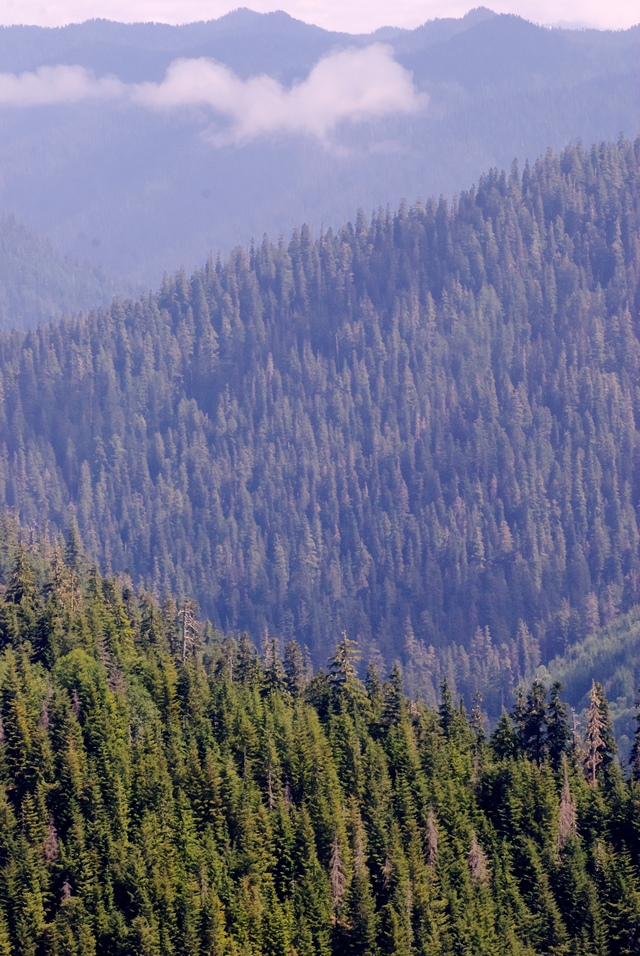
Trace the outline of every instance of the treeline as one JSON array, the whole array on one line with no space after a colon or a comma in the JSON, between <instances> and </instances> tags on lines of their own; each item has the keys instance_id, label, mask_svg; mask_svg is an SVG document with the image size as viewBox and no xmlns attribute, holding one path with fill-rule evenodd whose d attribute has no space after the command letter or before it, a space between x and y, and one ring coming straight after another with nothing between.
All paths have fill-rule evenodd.
<instances>
[{"instance_id":1,"label":"treeline","mask_svg":"<svg viewBox=\"0 0 640 956\"><path fill-rule=\"evenodd\" d=\"M315 664L323 662L342 629L358 640L368 660L404 659L407 688L434 704L442 677L469 702L479 688L496 715L520 678L640 602L638 438L640 351L638 323L640 142L574 148L507 174L493 170L450 205L444 199L365 218L314 239L307 227L274 246L267 241L193 274L168 277L157 295L0 340L0 501L17 510L26 526L65 528L74 513L87 551L108 570L124 571L158 593L188 593L220 630L268 631L309 646Z\"/></svg>"},{"instance_id":2,"label":"treeline","mask_svg":"<svg viewBox=\"0 0 640 956\"><path fill-rule=\"evenodd\" d=\"M226 638L199 623L191 603L168 599L160 606L148 595L84 567L77 539L72 533L64 549L54 546L46 565L18 545L0 599L0 951L7 956L414 956L570 954L574 956L634 956L640 937L640 752L636 745L630 781L626 783L617 764L603 689L593 684L587 726L575 731L556 683L548 695L539 680L517 697L510 717L505 713L489 739L479 699L469 717L443 683L438 710L407 700L397 664L386 681L370 666L365 684L356 676L357 648L345 635L332 653L328 669L312 675L299 644L289 641L281 657L279 643L266 635L260 656L246 634Z\"/></svg>"}]
</instances>

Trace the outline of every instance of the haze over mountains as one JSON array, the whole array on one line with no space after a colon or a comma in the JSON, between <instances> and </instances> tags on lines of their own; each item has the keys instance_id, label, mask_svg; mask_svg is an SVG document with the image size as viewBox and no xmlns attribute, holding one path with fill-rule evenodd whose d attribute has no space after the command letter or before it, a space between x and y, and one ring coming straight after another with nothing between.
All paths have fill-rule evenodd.
<instances>
[{"instance_id":1,"label":"haze over mountains","mask_svg":"<svg viewBox=\"0 0 640 956\"><path fill-rule=\"evenodd\" d=\"M116 295L131 294L137 291L135 284L118 278L99 267L60 253L50 241L36 235L13 217L0 215L0 328L33 328L39 323L110 303Z\"/></svg>"},{"instance_id":2,"label":"haze over mountains","mask_svg":"<svg viewBox=\"0 0 640 956\"><path fill-rule=\"evenodd\" d=\"M201 264L208 254L285 233L305 220L316 228L338 227L361 206L368 214L378 206L460 191L493 165L508 168L514 157L534 159L549 146L559 149L572 140L615 139L621 131L632 137L640 126L637 89L640 28L617 32L551 30L480 8L460 20L435 20L413 31L389 29L358 37L330 33L278 13L261 16L244 9L212 22L175 27L148 24L126 25L98 21L52 30L28 26L0 29L0 208L56 241L61 250L155 287L166 269ZM339 82L349 92L347 113L327 113L327 89ZM369 92L384 70L385 81L374 97ZM180 59L182 73L166 73ZM270 81L250 80L264 73Z\"/></svg>"}]
</instances>

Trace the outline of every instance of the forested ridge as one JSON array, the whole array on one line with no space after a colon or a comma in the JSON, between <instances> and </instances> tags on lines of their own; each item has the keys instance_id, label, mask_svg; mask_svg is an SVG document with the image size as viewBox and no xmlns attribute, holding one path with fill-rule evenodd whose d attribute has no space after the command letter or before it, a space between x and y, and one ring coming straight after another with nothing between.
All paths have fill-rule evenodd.
<instances>
[{"instance_id":1,"label":"forested ridge","mask_svg":"<svg viewBox=\"0 0 640 956\"><path fill-rule=\"evenodd\" d=\"M316 664L323 662L342 629L359 642L366 660L404 659L406 687L434 704L442 676L469 701L480 687L492 712L499 713L519 678L640 603L639 504L640 329L638 323L640 140L613 145L574 146L507 174L494 169L460 197L377 213L314 239L308 226L273 245L267 240L195 272L167 277L159 293L21 334L0 337L0 501L17 511L25 526L66 528L73 512L90 557L160 593L190 594L221 631L272 632L308 646Z\"/></svg>"},{"instance_id":2,"label":"forested ridge","mask_svg":"<svg viewBox=\"0 0 640 956\"><path fill-rule=\"evenodd\" d=\"M231 639L199 623L190 602L163 602L87 567L73 529L65 546L45 544L46 557L18 542L14 525L3 516L0 561L0 947L1 956L399 956L620 956L637 954L640 935L640 730L636 735L630 779L625 781L616 760L606 698L594 682L586 725L577 734L568 718L560 685L531 684L489 737L479 698L468 716L443 682L438 709L406 700L397 664L386 679L370 666L364 684L355 676L359 650L345 635L332 650L328 669L312 675L299 644L265 637L260 656L246 634Z\"/></svg>"}]
</instances>

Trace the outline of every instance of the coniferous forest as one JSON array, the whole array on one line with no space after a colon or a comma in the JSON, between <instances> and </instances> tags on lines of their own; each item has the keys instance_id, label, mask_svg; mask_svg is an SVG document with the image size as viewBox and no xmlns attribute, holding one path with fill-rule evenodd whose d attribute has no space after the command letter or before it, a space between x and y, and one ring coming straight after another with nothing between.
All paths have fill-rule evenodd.
<instances>
[{"instance_id":1,"label":"coniferous forest","mask_svg":"<svg viewBox=\"0 0 640 956\"><path fill-rule=\"evenodd\" d=\"M125 571L159 597L170 592L198 600L201 614L226 634L245 629L258 640L265 630L309 648L315 666L323 665L343 629L383 671L400 658L408 691L434 706L442 679L468 702L479 689L492 715L509 705L514 684L640 604L639 512L640 494L639 394L640 144L621 139L617 145L573 146L508 173L491 170L468 193L384 211L314 237L305 225L288 240L264 241L207 264L192 276L167 276L159 292L24 333L5 333L0 339L0 499L28 528L62 530L76 520L86 553L108 573Z\"/></svg>"},{"instance_id":2,"label":"coniferous forest","mask_svg":"<svg viewBox=\"0 0 640 956\"><path fill-rule=\"evenodd\" d=\"M66 541L38 551L16 543L16 528L2 519L2 591L0 603L0 949L3 956L359 956L516 956L620 956L637 954L640 943L640 732L635 739L631 780L624 782L615 754L606 698L597 682L592 685L586 728L579 738L569 722L560 684L547 689L536 679L489 735L478 698L468 715L443 681L437 709L406 700L399 666L386 676L370 665L364 683L357 678L358 647L346 636L338 640L326 669L312 676L299 643L288 641L281 656L277 641L267 636L260 655L245 633L232 639L199 624L191 602L163 601L86 566L74 528Z\"/></svg>"}]
</instances>

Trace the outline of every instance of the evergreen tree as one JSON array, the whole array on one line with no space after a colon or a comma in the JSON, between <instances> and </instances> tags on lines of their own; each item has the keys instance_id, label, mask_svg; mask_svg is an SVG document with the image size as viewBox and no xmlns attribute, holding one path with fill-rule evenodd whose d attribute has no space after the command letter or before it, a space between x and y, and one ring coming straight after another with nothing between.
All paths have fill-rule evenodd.
<instances>
[{"instance_id":1,"label":"evergreen tree","mask_svg":"<svg viewBox=\"0 0 640 956\"><path fill-rule=\"evenodd\" d=\"M299 697L307 685L308 681L303 654L299 644L295 640L291 640L285 645L283 661L283 666L285 677L285 683L288 690L294 698Z\"/></svg>"},{"instance_id":2,"label":"evergreen tree","mask_svg":"<svg viewBox=\"0 0 640 956\"><path fill-rule=\"evenodd\" d=\"M453 697L449 688L446 678L442 680L441 689L441 700L439 709L440 723L444 735L448 738L451 734L453 729L455 716L455 711L453 703Z\"/></svg>"},{"instance_id":3,"label":"evergreen tree","mask_svg":"<svg viewBox=\"0 0 640 956\"><path fill-rule=\"evenodd\" d=\"M554 681L551 689L547 715L547 747L550 761L556 773L561 768L564 756L567 752L569 747L570 735L567 712L567 705L561 701L562 685L559 681Z\"/></svg>"},{"instance_id":4,"label":"evergreen tree","mask_svg":"<svg viewBox=\"0 0 640 956\"><path fill-rule=\"evenodd\" d=\"M600 766L607 767L617 752L612 730L607 701L601 684L593 681L589 699L590 703L587 717L584 764L588 781L594 786L597 781L597 771Z\"/></svg>"},{"instance_id":5,"label":"evergreen tree","mask_svg":"<svg viewBox=\"0 0 640 956\"><path fill-rule=\"evenodd\" d=\"M547 733L548 722L546 700L547 690L539 679L535 679L526 700L522 733L522 741L525 752L537 765L541 765L548 748Z\"/></svg>"}]
</instances>

